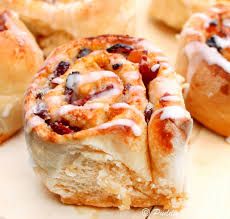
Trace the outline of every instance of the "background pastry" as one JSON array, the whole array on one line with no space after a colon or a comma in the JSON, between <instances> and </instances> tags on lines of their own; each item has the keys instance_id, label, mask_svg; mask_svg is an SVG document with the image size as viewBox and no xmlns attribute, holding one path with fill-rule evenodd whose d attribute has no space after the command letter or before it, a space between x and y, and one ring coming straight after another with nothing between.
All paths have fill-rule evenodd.
<instances>
[{"instance_id":1,"label":"background pastry","mask_svg":"<svg viewBox=\"0 0 230 219\"><path fill-rule=\"evenodd\" d=\"M89 36L101 34L134 34L136 22L135 18L136 2L137 1L131 0L122 1L124 0L79 0L75 1L71 0L58 0L54 1L44 0L2 0L1 4L18 12L22 20L27 24L29 28L36 36L39 40L40 45L47 55L54 47L76 37Z\"/></svg>"},{"instance_id":2,"label":"background pastry","mask_svg":"<svg viewBox=\"0 0 230 219\"><path fill-rule=\"evenodd\" d=\"M153 17L178 30L180 30L189 17L195 12L200 12L205 10L216 3L220 3L229 4L229 0L152 0L151 13L152 17Z\"/></svg>"},{"instance_id":3,"label":"background pastry","mask_svg":"<svg viewBox=\"0 0 230 219\"><path fill-rule=\"evenodd\" d=\"M104 35L103 36L79 39L56 49L47 59L41 69L36 75L26 94L24 107L25 111L25 128L27 141L33 158L37 166L36 170L49 190L59 195L64 203L80 205L90 205L102 207L112 207L127 208L131 206L140 207L146 207L159 204L168 209L180 209L186 196L185 185L187 145L192 126L192 121L189 113L185 110L182 94L182 80L169 65L166 57L146 40L122 36Z\"/></svg>"},{"instance_id":4,"label":"background pastry","mask_svg":"<svg viewBox=\"0 0 230 219\"><path fill-rule=\"evenodd\" d=\"M177 71L185 76L190 85L189 89L187 90L185 99L187 108L191 112L192 116L207 127L224 136L230 136L230 55L230 6L222 5L218 5L212 8L211 8L205 13L194 14L187 22L180 36L180 45L177 60Z\"/></svg>"},{"instance_id":5,"label":"background pastry","mask_svg":"<svg viewBox=\"0 0 230 219\"><path fill-rule=\"evenodd\" d=\"M0 70L1 73L0 76L0 143L6 139L22 127L22 97L27 86L32 77L33 74L37 71L43 60L43 56L42 52L39 48L30 32L29 32L25 26L18 18L16 14L10 11L1 9L0 12Z\"/></svg>"}]
</instances>

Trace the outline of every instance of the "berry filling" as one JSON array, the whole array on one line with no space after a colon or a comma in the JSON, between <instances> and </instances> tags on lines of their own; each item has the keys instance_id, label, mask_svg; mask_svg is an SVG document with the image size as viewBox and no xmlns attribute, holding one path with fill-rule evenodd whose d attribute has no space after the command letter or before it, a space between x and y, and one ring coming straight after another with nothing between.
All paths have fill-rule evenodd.
<instances>
[{"instance_id":1,"label":"berry filling","mask_svg":"<svg viewBox=\"0 0 230 219\"><path fill-rule=\"evenodd\" d=\"M78 59L86 56L92 52L93 51L88 48L84 48L80 50L76 58Z\"/></svg>"},{"instance_id":2,"label":"berry filling","mask_svg":"<svg viewBox=\"0 0 230 219\"><path fill-rule=\"evenodd\" d=\"M129 54L134 48L132 46L125 44L119 43L117 44L116 44L108 48L107 47L107 52L112 53L119 53L127 55L129 55Z\"/></svg>"},{"instance_id":3,"label":"berry filling","mask_svg":"<svg viewBox=\"0 0 230 219\"><path fill-rule=\"evenodd\" d=\"M56 68L53 73L55 77L58 77L62 75L69 69L70 65L70 64L69 62L61 61Z\"/></svg>"},{"instance_id":4,"label":"berry filling","mask_svg":"<svg viewBox=\"0 0 230 219\"><path fill-rule=\"evenodd\" d=\"M149 62L148 64L147 56L143 56L141 62L139 66L139 70L142 76L143 83L144 83L146 87L148 86L149 82L153 80L153 79L157 77L158 72L160 68L160 67L159 63L157 68L152 68L152 66L150 66Z\"/></svg>"},{"instance_id":5,"label":"berry filling","mask_svg":"<svg viewBox=\"0 0 230 219\"><path fill-rule=\"evenodd\" d=\"M6 23L6 19L5 18L4 13L0 15L0 32L3 31L7 30L6 24L4 23Z\"/></svg>"}]
</instances>

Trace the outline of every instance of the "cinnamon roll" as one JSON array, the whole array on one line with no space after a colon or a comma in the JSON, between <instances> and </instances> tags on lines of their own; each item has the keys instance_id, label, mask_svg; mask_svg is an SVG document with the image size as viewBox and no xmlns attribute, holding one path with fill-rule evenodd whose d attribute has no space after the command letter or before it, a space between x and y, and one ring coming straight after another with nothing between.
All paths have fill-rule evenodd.
<instances>
[{"instance_id":1,"label":"cinnamon roll","mask_svg":"<svg viewBox=\"0 0 230 219\"><path fill-rule=\"evenodd\" d=\"M194 13L201 12L208 9L210 7L215 4L219 3L228 4L229 6L229 0L152 0L151 11L151 16L163 22L169 26L174 28L178 30L181 30L183 26L189 17Z\"/></svg>"},{"instance_id":2,"label":"cinnamon roll","mask_svg":"<svg viewBox=\"0 0 230 219\"><path fill-rule=\"evenodd\" d=\"M43 61L43 57L42 53L31 34L24 25L18 18L16 14L7 10L0 9L0 73L1 71L0 78L0 143L8 138L22 127L22 99L26 88L33 75L39 68Z\"/></svg>"},{"instance_id":3,"label":"cinnamon roll","mask_svg":"<svg viewBox=\"0 0 230 219\"><path fill-rule=\"evenodd\" d=\"M50 191L59 195L63 203L104 207L118 207L122 209L132 207L146 207L154 205L160 205L167 209L180 209L186 197L185 188L187 145L192 125L192 120L189 113L185 110L182 94L182 77L177 75L169 65L165 56L149 42L145 40L126 36L112 35L104 35L96 37L79 39L58 48L49 56L29 87L25 97L24 109L25 113L25 130L27 142L31 153L36 165L36 171Z\"/></svg>"},{"instance_id":4,"label":"cinnamon roll","mask_svg":"<svg viewBox=\"0 0 230 219\"><path fill-rule=\"evenodd\" d=\"M123 0L67 0L1 0L1 4L18 12L23 21L27 24L30 30L35 34L40 46L44 51L46 56L53 48L77 37L84 37L102 34L134 34L135 26L136 1L130 0L123 1Z\"/></svg>"},{"instance_id":5,"label":"cinnamon roll","mask_svg":"<svg viewBox=\"0 0 230 219\"><path fill-rule=\"evenodd\" d=\"M224 136L230 136L230 55L230 6L222 5L218 5L203 13L194 14L187 22L180 36L180 47L177 59L177 71L185 76L190 85L186 92L186 105L193 117L210 129Z\"/></svg>"}]
</instances>

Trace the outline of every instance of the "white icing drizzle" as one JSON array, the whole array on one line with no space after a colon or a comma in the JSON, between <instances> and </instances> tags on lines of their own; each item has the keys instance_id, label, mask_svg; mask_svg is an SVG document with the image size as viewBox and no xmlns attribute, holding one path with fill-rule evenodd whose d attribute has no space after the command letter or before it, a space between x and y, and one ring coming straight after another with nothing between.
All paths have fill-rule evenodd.
<instances>
[{"instance_id":1,"label":"white icing drizzle","mask_svg":"<svg viewBox=\"0 0 230 219\"><path fill-rule=\"evenodd\" d=\"M129 90L130 92L134 92L145 91L146 89L140 85L134 85L136 86L131 86Z\"/></svg>"},{"instance_id":2,"label":"white icing drizzle","mask_svg":"<svg viewBox=\"0 0 230 219\"><path fill-rule=\"evenodd\" d=\"M122 59L119 55L119 57L114 56L114 57L110 59L110 63L111 65L118 64L125 64L125 62L129 62L123 58Z\"/></svg>"},{"instance_id":3,"label":"white icing drizzle","mask_svg":"<svg viewBox=\"0 0 230 219\"><path fill-rule=\"evenodd\" d=\"M151 67L151 71L154 72L158 69L160 68L160 64L155 64Z\"/></svg>"},{"instance_id":4,"label":"white icing drizzle","mask_svg":"<svg viewBox=\"0 0 230 219\"><path fill-rule=\"evenodd\" d=\"M57 84L61 84L64 83L64 79L59 77L57 77L53 79L52 82L53 83Z\"/></svg>"},{"instance_id":5,"label":"white icing drizzle","mask_svg":"<svg viewBox=\"0 0 230 219\"><path fill-rule=\"evenodd\" d=\"M90 72L87 74L82 75L78 74L72 74L68 76L68 80L67 81L66 86L71 89L74 89L77 84L79 85L82 84L88 83L92 83L106 77L117 77L115 78L119 77L114 73L110 71L93 71L95 72Z\"/></svg>"},{"instance_id":6,"label":"white icing drizzle","mask_svg":"<svg viewBox=\"0 0 230 219\"><path fill-rule=\"evenodd\" d=\"M128 71L130 72L125 72L123 76L125 77L125 79L129 80L127 81L138 80L140 77L140 73L137 71Z\"/></svg>"},{"instance_id":7,"label":"white icing drizzle","mask_svg":"<svg viewBox=\"0 0 230 219\"><path fill-rule=\"evenodd\" d=\"M155 116L162 112L161 116L160 117L161 120L169 119L173 119L188 118L191 116L189 114L183 107L179 106L168 106L166 107L165 107L155 111L153 114L153 116Z\"/></svg>"},{"instance_id":8,"label":"white icing drizzle","mask_svg":"<svg viewBox=\"0 0 230 219\"><path fill-rule=\"evenodd\" d=\"M222 38L216 35L214 37L216 42L219 47L224 48L230 47L230 38L228 37Z\"/></svg>"},{"instance_id":9,"label":"white icing drizzle","mask_svg":"<svg viewBox=\"0 0 230 219\"><path fill-rule=\"evenodd\" d=\"M190 43L185 47L185 53L187 56L189 60L188 72L187 77L188 82L190 82L201 61L204 60L210 65L218 65L228 73L230 73L230 62L221 55L215 48L211 48L207 46L207 45L200 42L194 41Z\"/></svg>"},{"instance_id":10,"label":"white icing drizzle","mask_svg":"<svg viewBox=\"0 0 230 219\"><path fill-rule=\"evenodd\" d=\"M64 95L59 95L61 96L50 96L47 98L47 102L53 105L59 105L64 101L65 97Z\"/></svg>"},{"instance_id":11,"label":"white icing drizzle","mask_svg":"<svg viewBox=\"0 0 230 219\"><path fill-rule=\"evenodd\" d=\"M229 27L230 29L230 18L226 18L223 20L223 24L225 27Z\"/></svg>"},{"instance_id":12,"label":"white icing drizzle","mask_svg":"<svg viewBox=\"0 0 230 219\"><path fill-rule=\"evenodd\" d=\"M128 119L115 119L117 120L113 120L110 122L105 123L97 127L99 129L105 129L115 126L126 126L130 128L135 136L141 136L142 132L141 128L132 120Z\"/></svg>"},{"instance_id":13,"label":"white icing drizzle","mask_svg":"<svg viewBox=\"0 0 230 219\"><path fill-rule=\"evenodd\" d=\"M91 98L91 100L99 99L100 98L104 98L109 97L107 98L114 96L119 95L122 91L119 89L115 87L113 88L108 90L96 95Z\"/></svg>"},{"instance_id":14,"label":"white icing drizzle","mask_svg":"<svg viewBox=\"0 0 230 219\"><path fill-rule=\"evenodd\" d=\"M105 104L101 103L91 103L83 106L79 106L71 105L72 104L61 106L60 109L58 111L58 113L59 115L63 115L67 114L71 111L72 111L80 109L94 109L105 108Z\"/></svg>"},{"instance_id":15,"label":"white icing drizzle","mask_svg":"<svg viewBox=\"0 0 230 219\"><path fill-rule=\"evenodd\" d=\"M117 109L121 108L133 110L133 111L142 117L145 116L140 112L142 111L140 111L131 105L130 105L126 103L116 103L111 106L111 107L115 109Z\"/></svg>"},{"instance_id":16,"label":"white icing drizzle","mask_svg":"<svg viewBox=\"0 0 230 219\"><path fill-rule=\"evenodd\" d=\"M167 95L169 96L164 96L159 99L165 101L170 101L174 102L181 101L181 98L175 95Z\"/></svg>"},{"instance_id":17,"label":"white icing drizzle","mask_svg":"<svg viewBox=\"0 0 230 219\"><path fill-rule=\"evenodd\" d=\"M26 128L26 132L29 132L27 133L31 132L31 130L35 127L39 125L44 124L43 118L42 120L41 118L37 116L34 116L30 118L27 123Z\"/></svg>"},{"instance_id":18,"label":"white icing drizzle","mask_svg":"<svg viewBox=\"0 0 230 219\"><path fill-rule=\"evenodd\" d=\"M13 104L9 104L11 103L7 104L6 104L2 112L2 116L3 118L7 118L10 114L11 111L13 107Z\"/></svg>"}]
</instances>

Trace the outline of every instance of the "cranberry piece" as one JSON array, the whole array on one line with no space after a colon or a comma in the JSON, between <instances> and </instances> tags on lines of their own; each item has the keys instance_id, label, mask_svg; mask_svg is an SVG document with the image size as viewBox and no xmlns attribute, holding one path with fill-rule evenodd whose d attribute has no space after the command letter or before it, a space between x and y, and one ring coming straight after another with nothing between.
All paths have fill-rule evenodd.
<instances>
[{"instance_id":1,"label":"cranberry piece","mask_svg":"<svg viewBox=\"0 0 230 219\"><path fill-rule=\"evenodd\" d=\"M36 95L36 99L42 99L43 94L41 92Z\"/></svg>"},{"instance_id":2,"label":"cranberry piece","mask_svg":"<svg viewBox=\"0 0 230 219\"><path fill-rule=\"evenodd\" d=\"M78 59L86 56L92 52L93 51L88 48L84 48L82 49L81 49L76 57Z\"/></svg>"},{"instance_id":3,"label":"cranberry piece","mask_svg":"<svg viewBox=\"0 0 230 219\"><path fill-rule=\"evenodd\" d=\"M108 85L104 88L102 90L95 92L92 96L91 94L91 98L94 96L96 96L104 92L114 88L114 86L115 85L112 84Z\"/></svg>"},{"instance_id":4,"label":"cranberry piece","mask_svg":"<svg viewBox=\"0 0 230 219\"><path fill-rule=\"evenodd\" d=\"M155 78L156 78L157 75L160 67L159 63L158 66L158 68L154 69L156 68L150 67L150 66L146 58L143 58L139 66L139 70L142 76L142 79L146 87L148 85L150 81L151 81Z\"/></svg>"},{"instance_id":5,"label":"cranberry piece","mask_svg":"<svg viewBox=\"0 0 230 219\"><path fill-rule=\"evenodd\" d=\"M119 43L117 44L116 44L108 48L107 47L107 52L112 53L120 53L128 55L134 48L132 46L125 44Z\"/></svg>"},{"instance_id":6,"label":"cranberry piece","mask_svg":"<svg viewBox=\"0 0 230 219\"><path fill-rule=\"evenodd\" d=\"M146 123L149 123L151 116L153 112L153 108L151 106L151 108L147 106L144 112L145 118Z\"/></svg>"},{"instance_id":7,"label":"cranberry piece","mask_svg":"<svg viewBox=\"0 0 230 219\"><path fill-rule=\"evenodd\" d=\"M4 23L6 23L5 14L6 13L4 13L0 15L0 32L3 31L7 30L6 24Z\"/></svg>"},{"instance_id":8,"label":"cranberry piece","mask_svg":"<svg viewBox=\"0 0 230 219\"><path fill-rule=\"evenodd\" d=\"M54 71L54 76L57 77L61 76L62 75L69 69L70 65L70 63L69 62L61 61L58 65Z\"/></svg>"},{"instance_id":9,"label":"cranberry piece","mask_svg":"<svg viewBox=\"0 0 230 219\"><path fill-rule=\"evenodd\" d=\"M120 63L117 63L112 65L113 70L117 70L124 64Z\"/></svg>"},{"instance_id":10,"label":"cranberry piece","mask_svg":"<svg viewBox=\"0 0 230 219\"><path fill-rule=\"evenodd\" d=\"M87 97L77 100L73 101L73 103L71 104L78 106L84 106L87 101L90 100L91 96L87 96Z\"/></svg>"},{"instance_id":11,"label":"cranberry piece","mask_svg":"<svg viewBox=\"0 0 230 219\"><path fill-rule=\"evenodd\" d=\"M39 103L36 107L34 111L34 114L45 120L49 118L49 116L48 112L46 108L46 105L43 103Z\"/></svg>"},{"instance_id":12,"label":"cranberry piece","mask_svg":"<svg viewBox=\"0 0 230 219\"><path fill-rule=\"evenodd\" d=\"M55 132L60 135L69 134L75 132L69 128L69 127L65 125L61 122L59 121L55 121L57 122L52 122L49 124L50 126L53 130Z\"/></svg>"},{"instance_id":13,"label":"cranberry piece","mask_svg":"<svg viewBox=\"0 0 230 219\"><path fill-rule=\"evenodd\" d=\"M71 104L79 106L84 106L86 102L93 98L94 97L104 92L114 88L115 87L111 84L112 85L108 85L104 88L99 91L98 91L91 95L89 95L84 98L73 101L73 103Z\"/></svg>"},{"instance_id":14,"label":"cranberry piece","mask_svg":"<svg viewBox=\"0 0 230 219\"><path fill-rule=\"evenodd\" d=\"M219 51L222 49L217 43L216 39L216 35L214 35L212 36L206 40L206 44L210 47L214 47L215 48Z\"/></svg>"},{"instance_id":15,"label":"cranberry piece","mask_svg":"<svg viewBox=\"0 0 230 219\"><path fill-rule=\"evenodd\" d=\"M215 19L214 19L209 22L209 26L216 27L218 25L218 21Z\"/></svg>"}]
</instances>

